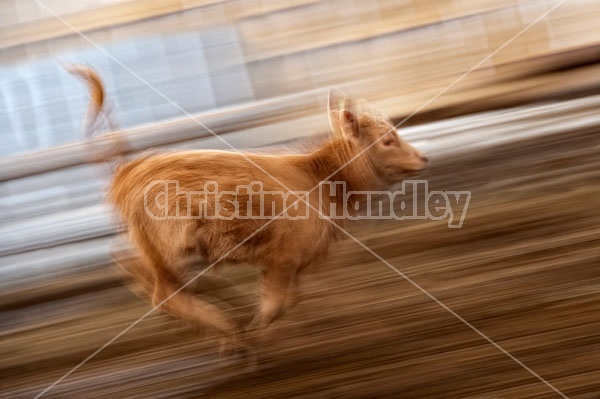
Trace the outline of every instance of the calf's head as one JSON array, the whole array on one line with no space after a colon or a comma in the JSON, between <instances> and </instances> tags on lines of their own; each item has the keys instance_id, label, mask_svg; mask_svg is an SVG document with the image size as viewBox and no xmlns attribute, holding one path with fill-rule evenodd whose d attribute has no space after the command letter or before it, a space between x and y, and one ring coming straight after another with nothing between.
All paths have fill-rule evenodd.
<instances>
[{"instance_id":1,"label":"calf's head","mask_svg":"<svg viewBox=\"0 0 600 399\"><path fill-rule=\"evenodd\" d=\"M348 143L353 157L360 153L359 157L363 158L361 163L370 169L382 183L389 185L399 182L406 178L417 174L426 168L428 160L424 154L399 137L393 124L379 111L367 105L365 101L357 102L332 91L329 96L328 111L330 124L335 137Z\"/></svg>"}]
</instances>

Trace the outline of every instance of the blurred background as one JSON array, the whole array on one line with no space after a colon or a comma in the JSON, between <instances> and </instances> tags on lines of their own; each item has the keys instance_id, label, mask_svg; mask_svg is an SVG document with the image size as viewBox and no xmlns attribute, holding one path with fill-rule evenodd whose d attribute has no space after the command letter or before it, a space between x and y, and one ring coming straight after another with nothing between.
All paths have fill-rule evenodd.
<instances>
[{"instance_id":1,"label":"blurred background","mask_svg":"<svg viewBox=\"0 0 600 399\"><path fill-rule=\"evenodd\" d=\"M103 198L111 170L100 162L114 150L115 138L132 154L150 148L228 148L190 117L194 117L238 149L286 146L327 132L326 97L330 85L377 105L398 124L401 136L430 155L431 166L425 175L431 190L469 190L473 194L462 229L449 229L446 221L361 221L348 225L353 235L570 398L600 397L600 188L600 3L595 0L401 0L246 0L0 0L0 397L23 398L36 396L151 308L132 293L110 254L128 249ZM305 301L269 330L260 346L258 370L247 374L236 364L219 362L215 336L198 334L170 317L154 312L42 397L241 397L546 398L560 395L353 241L336 245L329 261L315 269L304 283ZM61 68L61 61L91 65L105 81L112 117L122 131L85 142L83 125L88 103L87 88ZM225 271L226 280L207 278L196 289L243 321L254 309L255 272L240 266Z\"/></svg>"}]
</instances>

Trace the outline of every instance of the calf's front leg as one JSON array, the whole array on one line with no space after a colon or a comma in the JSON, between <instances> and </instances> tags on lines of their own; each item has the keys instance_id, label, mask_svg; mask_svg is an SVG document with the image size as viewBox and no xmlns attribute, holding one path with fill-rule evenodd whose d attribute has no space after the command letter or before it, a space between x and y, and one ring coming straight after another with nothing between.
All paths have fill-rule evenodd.
<instances>
[{"instance_id":1,"label":"calf's front leg","mask_svg":"<svg viewBox=\"0 0 600 399\"><path fill-rule=\"evenodd\" d=\"M294 290L294 286L296 279L296 270L287 268L275 267L263 269L259 284L260 296L260 304L257 313L249 326L249 331L264 329L274 321L283 315L287 308L287 304L289 297Z\"/></svg>"}]
</instances>

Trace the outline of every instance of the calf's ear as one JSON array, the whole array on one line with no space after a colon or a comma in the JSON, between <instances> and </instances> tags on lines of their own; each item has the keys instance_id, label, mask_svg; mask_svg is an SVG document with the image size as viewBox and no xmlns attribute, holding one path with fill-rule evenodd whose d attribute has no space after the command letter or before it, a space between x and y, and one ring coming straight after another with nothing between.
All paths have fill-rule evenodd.
<instances>
[{"instance_id":1,"label":"calf's ear","mask_svg":"<svg viewBox=\"0 0 600 399\"><path fill-rule=\"evenodd\" d=\"M346 137L344 138L358 137L359 133L356 107L355 102L351 99L346 97L339 89L331 88L329 92L328 101L328 115L330 127L335 137Z\"/></svg>"},{"instance_id":2,"label":"calf's ear","mask_svg":"<svg viewBox=\"0 0 600 399\"><path fill-rule=\"evenodd\" d=\"M344 99L343 93L337 89L333 88L330 88L328 98L327 110L330 127L332 132L335 137L340 137L342 134L342 130L340 124L340 118L341 110L343 109Z\"/></svg>"},{"instance_id":3,"label":"calf's ear","mask_svg":"<svg viewBox=\"0 0 600 399\"><path fill-rule=\"evenodd\" d=\"M347 138L357 138L359 135L359 128L356 108L355 103L353 100L346 98L344 100L343 108L339 114L339 125L341 129L342 135Z\"/></svg>"}]
</instances>

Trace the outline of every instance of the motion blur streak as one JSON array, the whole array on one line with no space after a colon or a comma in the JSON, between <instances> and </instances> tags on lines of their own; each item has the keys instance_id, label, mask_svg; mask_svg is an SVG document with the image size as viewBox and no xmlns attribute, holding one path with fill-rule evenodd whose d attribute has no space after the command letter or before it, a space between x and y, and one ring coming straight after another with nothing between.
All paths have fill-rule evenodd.
<instances>
[{"instance_id":1,"label":"motion blur streak","mask_svg":"<svg viewBox=\"0 0 600 399\"><path fill-rule=\"evenodd\" d=\"M600 132L600 2L589 0L558 2L527 0L461 2L432 0L394 1L188 1L164 0L47 2L49 8L178 105L166 101L32 0L13 0L0 3L0 124L3 134L0 153L0 397L33 398L151 308L125 288L127 281L110 256L131 251L114 237L121 227L113 223L112 210L102 202L109 171L103 164L88 162L110 154L111 140L98 135L93 144L82 142L87 89L61 69L59 61L87 62L106 80L108 97L128 152L152 148L227 148L181 112L185 110L236 147L265 152L300 151L328 130L325 89L333 85L354 96L367 98L399 124L401 136L427 154L431 165L423 177L435 191L470 191L472 195L462 228L450 229L446 220L363 220L348 222L348 232L570 398L600 396L600 280L599 276ZM347 239L336 246L328 261L311 272L302 283L304 300L260 338L258 370L248 374L235 359L219 362L215 335L199 333L161 313L152 314L43 396L49 398L82 397L265 397L540 398L559 396L355 242ZM202 276L195 289L244 324L255 311L255 271L241 266L223 268L222 277ZM432 102L432 98L501 46L489 59ZM406 192L406 206L420 195ZM503 46L530 24L532 28Z\"/></svg>"}]
</instances>

